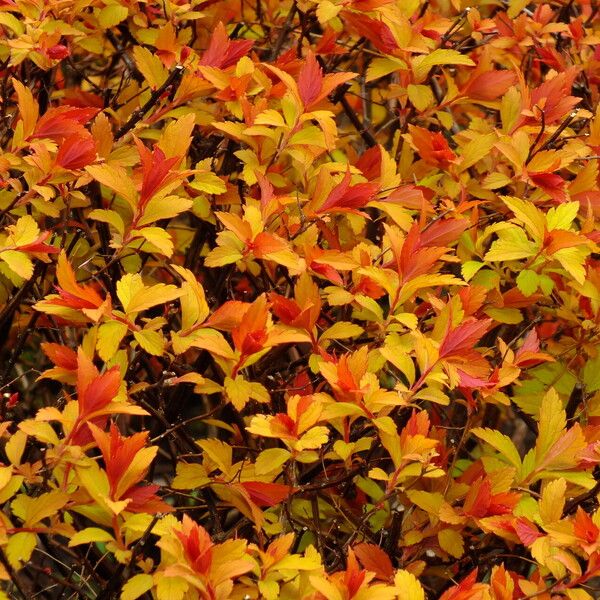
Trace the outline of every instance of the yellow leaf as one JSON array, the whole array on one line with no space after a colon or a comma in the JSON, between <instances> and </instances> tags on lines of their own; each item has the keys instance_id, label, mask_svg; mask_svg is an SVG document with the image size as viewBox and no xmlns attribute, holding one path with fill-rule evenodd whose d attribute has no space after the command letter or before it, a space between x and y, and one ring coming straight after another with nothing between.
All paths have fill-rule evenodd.
<instances>
[{"instance_id":1,"label":"yellow leaf","mask_svg":"<svg viewBox=\"0 0 600 600\"><path fill-rule=\"evenodd\" d=\"M91 211L88 215L89 218L112 225L119 234L123 236L125 229L125 225L121 216L116 211L105 209L96 209Z\"/></svg>"},{"instance_id":2,"label":"yellow leaf","mask_svg":"<svg viewBox=\"0 0 600 600\"><path fill-rule=\"evenodd\" d=\"M38 226L33 217L29 215L24 216L19 218L15 225L11 225L7 228L9 233L7 240L7 245L18 247L34 243L40 237L40 231Z\"/></svg>"},{"instance_id":3,"label":"yellow leaf","mask_svg":"<svg viewBox=\"0 0 600 600\"><path fill-rule=\"evenodd\" d=\"M86 171L97 181L110 189L127 201L131 208L135 211L137 203L137 199L138 195L135 186L126 170L123 167L112 164L102 164L98 165L90 165L86 167ZM135 48L141 48L139 45Z\"/></svg>"},{"instance_id":4,"label":"yellow leaf","mask_svg":"<svg viewBox=\"0 0 600 600\"><path fill-rule=\"evenodd\" d=\"M37 538L34 533L26 532L18 532L10 537L5 549L6 557L13 568L17 569L21 568L22 563L29 560L37 543Z\"/></svg>"},{"instance_id":5,"label":"yellow leaf","mask_svg":"<svg viewBox=\"0 0 600 600\"><path fill-rule=\"evenodd\" d=\"M157 574L157 578L156 591L158 600L182 600L189 587L189 585L186 580L180 577L167 577L162 574Z\"/></svg>"},{"instance_id":6,"label":"yellow leaf","mask_svg":"<svg viewBox=\"0 0 600 600\"><path fill-rule=\"evenodd\" d=\"M499 431L487 428L473 428L471 433L491 446L500 453L501 457L507 461L510 464L518 469L521 468L521 459L517 449L512 441L507 435L503 434Z\"/></svg>"},{"instance_id":7,"label":"yellow leaf","mask_svg":"<svg viewBox=\"0 0 600 600\"><path fill-rule=\"evenodd\" d=\"M183 292L174 285L168 285L160 283L150 286L146 286L143 282L141 275L128 273L117 283L117 295L123 306L124 310L128 315L137 313L148 309L159 304L163 304L179 298Z\"/></svg>"},{"instance_id":8,"label":"yellow leaf","mask_svg":"<svg viewBox=\"0 0 600 600\"><path fill-rule=\"evenodd\" d=\"M508 196L502 196L501 198L504 203L515 215L518 220L523 223L533 239L538 240L543 240L546 224L546 220L543 213L531 202Z\"/></svg>"},{"instance_id":9,"label":"yellow leaf","mask_svg":"<svg viewBox=\"0 0 600 600\"><path fill-rule=\"evenodd\" d=\"M225 193L227 189L226 185L223 180L214 173L208 171L204 171L196 174L189 186L196 190L211 194L217 195Z\"/></svg>"},{"instance_id":10,"label":"yellow leaf","mask_svg":"<svg viewBox=\"0 0 600 600\"><path fill-rule=\"evenodd\" d=\"M549 482L544 486L539 504L539 513L542 524L547 525L560 521L562 517L563 508L565 503L566 481L563 477Z\"/></svg>"},{"instance_id":11,"label":"yellow leaf","mask_svg":"<svg viewBox=\"0 0 600 600\"><path fill-rule=\"evenodd\" d=\"M409 84L407 88L408 97L415 108L420 111L423 111L429 108L433 105L435 99L432 91L430 87L425 85L419 85Z\"/></svg>"},{"instance_id":12,"label":"yellow leaf","mask_svg":"<svg viewBox=\"0 0 600 600\"><path fill-rule=\"evenodd\" d=\"M120 600L135 600L153 587L153 579L152 575L146 574L137 574L128 580L124 585L121 593Z\"/></svg>"},{"instance_id":13,"label":"yellow leaf","mask_svg":"<svg viewBox=\"0 0 600 600\"><path fill-rule=\"evenodd\" d=\"M165 82L168 77L168 72L158 57L154 55L147 49L140 45L136 45L133 50L133 54L137 67L144 77L151 89L156 90Z\"/></svg>"},{"instance_id":14,"label":"yellow leaf","mask_svg":"<svg viewBox=\"0 0 600 600\"><path fill-rule=\"evenodd\" d=\"M127 324L117 321L110 321L99 326L96 344L96 348L99 356L105 362L113 358L118 349L121 342L128 330Z\"/></svg>"},{"instance_id":15,"label":"yellow leaf","mask_svg":"<svg viewBox=\"0 0 600 600\"><path fill-rule=\"evenodd\" d=\"M103 29L109 29L114 27L128 17L128 10L127 6L116 4L112 4L101 9L98 16L98 22Z\"/></svg>"},{"instance_id":16,"label":"yellow leaf","mask_svg":"<svg viewBox=\"0 0 600 600\"><path fill-rule=\"evenodd\" d=\"M364 329L362 327L350 322L340 321L333 324L333 325L323 332L319 339L321 341L327 340L346 339L358 336L363 333Z\"/></svg>"},{"instance_id":17,"label":"yellow leaf","mask_svg":"<svg viewBox=\"0 0 600 600\"><path fill-rule=\"evenodd\" d=\"M56 446L60 444L60 441L56 433L49 423L41 422L37 422L32 419L19 422L19 429L25 433L44 443Z\"/></svg>"},{"instance_id":18,"label":"yellow leaf","mask_svg":"<svg viewBox=\"0 0 600 600\"><path fill-rule=\"evenodd\" d=\"M460 558L464 552L464 541L459 532L453 529L443 529L438 534L438 541L442 550L443 550L455 558Z\"/></svg>"},{"instance_id":19,"label":"yellow leaf","mask_svg":"<svg viewBox=\"0 0 600 600\"><path fill-rule=\"evenodd\" d=\"M392 57L387 57L383 58L376 58L371 61L367 70L366 77L366 83L370 82L390 74L396 71L406 69L407 67L406 63L400 59Z\"/></svg>"},{"instance_id":20,"label":"yellow leaf","mask_svg":"<svg viewBox=\"0 0 600 600\"><path fill-rule=\"evenodd\" d=\"M27 434L20 429L11 435L6 444L4 450L11 464L15 465L19 465L27 442ZM5 483L0 485L0 489L6 485Z\"/></svg>"},{"instance_id":21,"label":"yellow leaf","mask_svg":"<svg viewBox=\"0 0 600 600\"><path fill-rule=\"evenodd\" d=\"M171 266L185 281L181 287L183 293L180 299L182 314L182 330L187 330L196 324L203 323L209 315L209 308L206 301L204 289L192 271L176 265Z\"/></svg>"},{"instance_id":22,"label":"yellow leaf","mask_svg":"<svg viewBox=\"0 0 600 600\"><path fill-rule=\"evenodd\" d=\"M206 328L195 331L188 335L181 335L176 332L171 332L173 351L177 354L181 354L192 347L209 350L211 354L230 360L235 360L236 356L234 352L227 341L221 333L212 329Z\"/></svg>"},{"instance_id":23,"label":"yellow leaf","mask_svg":"<svg viewBox=\"0 0 600 600\"><path fill-rule=\"evenodd\" d=\"M37 103L34 99L31 90L15 78L13 78L12 83L17 95L19 112L23 128L22 133L22 137L26 139L32 134L36 126L39 114L39 108Z\"/></svg>"},{"instance_id":24,"label":"yellow leaf","mask_svg":"<svg viewBox=\"0 0 600 600\"><path fill-rule=\"evenodd\" d=\"M398 598L405 600L425 600L425 593L420 583L414 574L406 570L400 569L396 571L394 578L394 584L398 591Z\"/></svg>"},{"instance_id":25,"label":"yellow leaf","mask_svg":"<svg viewBox=\"0 0 600 600\"><path fill-rule=\"evenodd\" d=\"M168 196L163 198L159 197L151 199L145 207L143 215L137 222L137 226L143 226L160 220L173 218L190 209L193 205L193 201L189 199L177 196Z\"/></svg>"},{"instance_id":26,"label":"yellow leaf","mask_svg":"<svg viewBox=\"0 0 600 600\"><path fill-rule=\"evenodd\" d=\"M11 504L11 509L14 515L23 520L26 527L32 527L44 519L56 514L69 500L69 496L59 491L52 491L36 497L30 497L24 494L19 494Z\"/></svg>"},{"instance_id":27,"label":"yellow leaf","mask_svg":"<svg viewBox=\"0 0 600 600\"><path fill-rule=\"evenodd\" d=\"M160 331L143 330L134 332L134 337L143 349L150 354L156 356L162 356L165 350L166 340Z\"/></svg>"},{"instance_id":28,"label":"yellow leaf","mask_svg":"<svg viewBox=\"0 0 600 600\"><path fill-rule=\"evenodd\" d=\"M210 482L210 478L207 476L207 472L203 465L196 463L189 463L177 462L176 475L172 482L172 487L175 489L179 489L190 490L201 487Z\"/></svg>"},{"instance_id":29,"label":"yellow leaf","mask_svg":"<svg viewBox=\"0 0 600 600\"><path fill-rule=\"evenodd\" d=\"M33 264L28 255L22 252L14 250L5 250L0 252L0 259L4 261L12 271L22 278L27 280L30 279L33 274Z\"/></svg>"},{"instance_id":30,"label":"yellow leaf","mask_svg":"<svg viewBox=\"0 0 600 600\"><path fill-rule=\"evenodd\" d=\"M343 5L337 5L329 0L321 0L317 6L316 12L317 18L320 24L323 25L332 19L336 17L343 7Z\"/></svg>"},{"instance_id":31,"label":"yellow leaf","mask_svg":"<svg viewBox=\"0 0 600 600\"><path fill-rule=\"evenodd\" d=\"M425 56L420 55L413 58L412 63L413 72L417 83L421 83L426 77L433 66L440 65L456 65L473 66L476 64L468 57L455 50L447 49L437 49Z\"/></svg>"},{"instance_id":32,"label":"yellow leaf","mask_svg":"<svg viewBox=\"0 0 600 600\"><path fill-rule=\"evenodd\" d=\"M538 246L529 240L523 230L516 226L509 226L498 231L498 239L494 242L483 259L488 262L494 262L511 261L534 256L538 250Z\"/></svg>"},{"instance_id":33,"label":"yellow leaf","mask_svg":"<svg viewBox=\"0 0 600 600\"><path fill-rule=\"evenodd\" d=\"M180 118L172 121L164 128L160 139L156 144L163 152L166 158L170 158L178 156L184 156L188 151L192 138L192 132L195 125L195 115L192 110Z\"/></svg>"},{"instance_id":34,"label":"yellow leaf","mask_svg":"<svg viewBox=\"0 0 600 600\"><path fill-rule=\"evenodd\" d=\"M165 230L159 227L147 227L132 232L132 238L137 238L142 237L153 246L162 254L168 257L172 256L174 247L172 239L169 233Z\"/></svg>"},{"instance_id":35,"label":"yellow leaf","mask_svg":"<svg viewBox=\"0 0 600 600\"><path fill-rule=\"evenodd\" d=\"M69 541L68 546L73 547L77 545L93 542L105 542L114 541L114 537L108 532L102 529L94 527L89 527L75 533Z\"/></svg>"}]
</instances>

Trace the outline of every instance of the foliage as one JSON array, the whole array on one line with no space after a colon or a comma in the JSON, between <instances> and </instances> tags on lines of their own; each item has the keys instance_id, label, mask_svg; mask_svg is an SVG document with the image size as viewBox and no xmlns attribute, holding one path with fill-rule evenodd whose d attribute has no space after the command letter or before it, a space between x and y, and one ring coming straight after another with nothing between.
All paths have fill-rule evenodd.
<instances>
[{"instance_id":1,"label":"foliage","mask_svg":"<svg viewBox=\"0 0 600 600\"><path fill-rule=\"evenodd\" d=\"M504 600L524 598L585 600L598 597L600 569L600 172L600 15L596 0L250 0L1 0L0 5L0 394L0 577L2 598L354 600Z\"/></svg>"}]
</instances>

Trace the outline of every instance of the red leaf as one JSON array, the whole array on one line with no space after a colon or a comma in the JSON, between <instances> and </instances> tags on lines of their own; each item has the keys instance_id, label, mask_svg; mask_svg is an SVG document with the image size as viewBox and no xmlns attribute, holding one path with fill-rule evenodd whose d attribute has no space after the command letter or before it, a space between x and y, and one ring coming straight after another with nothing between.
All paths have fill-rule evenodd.
<instances>
[{"instance_id":1,"label":"red leaf","mask_svg":"<svg viewBox=\"0 0 600 600\"><path fill-rule=\"evenodd\" d=\"M58 106L60 107L50 108L38 121L31 139L42 138L49 138L59 143L71 135L84 132L83 125L91 120L100 110L96 108L82 108L70 106Z\"/></svg>"},{"instance_id":2,"label":"red leaf","mask_svg":"<svg viewBox=\"0 0 600 600\"><path fill-rule=\"evenodd\" d=\"M386 54L392 54L399 48L390 28L383 22L372 18L368 16L355 13L347 10L342 11L343 18L347 23L357 30L360 35L368 39L377 49Z\"/></svg>"},{"instance_id":3,"label":"red leaf","mask_svg":"<svg viewBox=\"0 0 600 600\"><path fill-rule=\"evenodd\" d=\"M456 241L469 225L468 219L446 219L444 220L438 220L432 223L428 228L421 232L420 239L421 245L437 247L446 246Z\"/></svg>"},{"instance_id":4,"label":"red leaf","mask_svg":"<svg viewBox=\"0 0 600 600\"><path fill-rule=\"evenodd\" d=\"M334 212L359 212L356 210L363 207L373 199L378 189L378 185L371 183L363 183L350 186L351 175L348 169L341 182L332 189L322 206L318 209L317 213Z\"/></svg>"},{"instance_id":5,"label":"red leaf","mask_svg":"<svg viewBox=\"0 0 600 600\"><path fill-rule=\"evenodd\" d=\"M287 485L254 481L241 482L241 485L249 495L251 500L259 507L268 507L276 505L287 499L289 495L295 491L295 488Z\"/></svg>"},{"instance_id":6,"label":"red leaf","mask_svg":"<svg viewBox=\"0 0 600 600\"><path fill-rule=\"evenodd\" d=\"M301 99L305 107L309 106L318 96L322 88L323 78L322 69L317 60L313 52L309 51L298 77L298 87Z\"/></svg>"},{"instance_id":7,"label":"red leaf","mask_svg":"<svg viewBox=\"0 0 600 600\"><path fill-rule=\"evenodd\" d=\"M93 162L96 158L96 145L94 139L87 131L83 130L83 132L73 134L66 138L59 149L56 158L56 163L62 167L71 170L80 169Z\"/></svg>"},{"instance_id":8,"label":"red leaf","mask_svg":"<svg viewBox=\"0 0 600 600\"><path fill-rule=\"evenodd\" d=\"M514 525L515 532L523 544L529 547L542 535L534 524L522 517L517 519Z\"/></svg>"},{"instance_id":9,"label":"red leaf","mask_svg":"<svg viewBox=\"0 0 600 600\"><path fill-rule=\"evenodd\" d=\"M209 46L203 55L200 61L200 65L225 69L230 66L235 65L242 56L245 56L253 45L253 41L243 40L239 40L231 41L228 36L223 23L219 22L212 35Z\"/></svg>"},{"instance_id":10,"label":"red leaf","mask_svg":"<svg viewBox=\"0 0 600 600\"><path fill-rule=\"evenodd\" d=\"M453 356L459 356L463 353L470 352L488 329L492 321L491 319L485 319L479 320L473 319L469 319L447 333L439 349L439 358L446 358Z\"/></svg>"},{"instance_id":11,"label":"red leaf","mask_svg":"<svg viewBox=\"0 0 600 600\"><path fill-rule=\"evenodd\" d=\"M77 354L71 349L65 346L55 343L42 343L41 348L44 353L52 362L55 365L62 368L75 371L77 368Z\"/></svg>"}]
</instances>

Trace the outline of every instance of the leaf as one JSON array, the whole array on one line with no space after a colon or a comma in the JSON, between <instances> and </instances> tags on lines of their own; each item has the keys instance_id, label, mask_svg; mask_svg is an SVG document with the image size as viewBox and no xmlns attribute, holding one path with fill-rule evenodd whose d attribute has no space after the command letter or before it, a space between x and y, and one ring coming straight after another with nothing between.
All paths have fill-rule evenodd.
<instances>
[{"instance_id":1,"label":"leaf","mask_svg":"<svg viewBox=\"0 0 600 600\"><path fill-rule=\"evenodd\" d=\"M101 184L107 187L126 200L130 207L135 210L137 206L137 201L138 193L126 170L120 166L112 164L102 164L86 166L85 169L93 178Z\"/></svg>"},{"instance_id":2,"label":"leaf","mask_svg":"<svg viewBox=\"0 0 600 600\"><path fill-rule=\"evenodd\" d=\"M156 592L158 600L183 600L185 594L189 587L189 585L186 580L180 577L169 577L162 575L157 578L156 588ZM143 582L147 584L147 580Z\"/></svg>"},{"instance_id":3,"label":"leaf","mask_svg":"<svg viewBox=\"0 0 600 600\"><path fill-rule=\"evenodd\" d=\"M496 262L516 260L530 257L536 254L539 247L528 239L524 231L518 227L510 227L503 229L498 232L498 239L494 242L483 259L488 262Z\"/></svg>"},{"instance_id":4,"label":"leaf","mask_svg":"<svg viewBox=\"0 0 600 600\"><path fill-rule=\"evenodd\" d=\"M439 348L439 357L443 359L453 356L460 356L473 348L486 332L491 324L491 319L468 319L455 328L447 332Z\"/></svg>"},{"instance_id":5,"label":"leaf","mask_svg":"<svg viewBox=\"0 0 600 600\"><path fill-rule=\"evenodd\" d=\"M544 486L539 504L539 512L541 521L544 526L558 522L562 517L563 509L565 502L565 495L567 487L566 479L560 478L549 482Z\"/></svg>"},{"instance_id":6,"label":"leaf","mask_svg":"<svg viewBox=\"0 0 600 600\"><path fill-rule=\"evenodd\" d=\"M394 578L394 582L399 594L399 598L405 598L405 600L426 600L424 591L420 583L413 573L403 569L398 569L395 574Z\"/></svg>"},{"instance_id":7,"label":"leaf","mask_svg":"<svg viewBox=\"0 0 600 600\"><path fill-rule=\"evenodd\" d=\"M323 332L319 338L320 341L352 338L360 335L364 332L363 328L351 322L339 321L334 324Z\"/></svg>"},{"instance_id":8,"label":"leaf","mask_svg":"<svg viewBox=\"0 0 600 600\"><path fill-rule=\"evenodd\" d=\"M168 257L172 256L174 247L172 239L169 233L160 227L145 227L145 228L132 232L132 237L136 238L138 237L142 237L153 246L155 246L160 253Z\"/></svg>"},{"instance_id":9,"label":"leaf","mask_svg":"<svg viewBox=\"0 0 600 600\"><path fill-rule=\"evenodd\" d=\"M156 90L165 82L168 77L168 71L163 65L159 58L151 53L148 49L140 45L134 45L133 54L136 65L151 89Z\"/></svg>"},{"instance_id":10,"label":"leaf","mask_svg":"<svg viewBox=\"0 0 600 600\"><path fill-rule=\"evenodd\" d=\"M101 325L98 329L98 334L96 347L99 357L106 362L114 357L120 345L128 330L127 324L117 321L110 321Z\"/></svg>"},{"instance_id":11,"label":"leaf","mask_svg":"<svg viewBox=\"0 0 600 600\"><path fill-rule=\"evenodd\" d=\"M583 381L588 392L595 392L600 390L600 352L597 352L596 356L587 360L583 369Z\"/></svg>"},{"instance_id":12,"label":"leaf","mask_svg":"<svg viewBox=\"0 0 600 600\"><path fill-rule=\"evenodd\" d=\"M245 481L240 484L249 495L252 501L260 507L269 507L274 506L282 502L286 499L294 492L294 488L287 485L254 481Z\"/></svg>"},{"instance_id":13,"label":"leaf","mask_svg":"<svg viewBox=\"0 0 600 600\"><path fill-rule=\"evenodd\" d=\"M532 202L528 202L517 198L506 196L500 197L504 203L515 215L518 220L525 225L525 227L534 240L538 241L543 239L546 226L546 220L543 214Z\"/></svg>"},{"instance_id":14,"label":"leaf","mask_svg":"<svg viewBox=\"0 0 600 600\"><path fill-rule=\"evenodd\" d=\"M135 600L153 588L153 576L148 574L137 574L130 578L123 586L120 598L120 600Z\"/></svg>"},{"instance_id":15,"label":"leaf","mask_svg":"<svg viewBox=\"0 0 600 600\"><path fill-rule=\"evenodd\" d=\"M117 284L117 295L123 306L124 311L128 314L135 314L146 310L154 306L172 301L180 297L183 292L175 286L160 283L150 286L146 286L143 282L142 277L138 274L125 274Z\"/></svg>"},{"instance_id":16,"label":"leaf","mask_svg":"<svg viewBox=\"0 0 600 600\"><path fill-rule=\"evenodd\" d=\"M102 529L94 527L90 527L79 531L74 534L69 541L68 546L73 547L81 544L85 544L95 542L105 542L114 541L114 537L108 532Z\"/></svg>"},{"instance_id":17,"label":"leaf","mask_svg":"<svg viewBox=\"0 0 600 600\"><path fill-rule=\"evenodd\" d=\"M412 67L415 79L419 83L423 81L433 66L440 65L452 65L475 66L475 63L468 57L455 50L447 49L437 49L425 56L420 55L413 58L412 63Z\"/></svg>"},{"instance_id":18,"label":"leaf","mask_svg":"<svg viewBox=\"0 0 600 600\"><path fill-rule=\"evenodd\" d=\"M127 18L128 14L128 10L127 6L116 4L110 4L101 9L98 16L99 23L103 28L108 29L114 27Z\"/></svg>"},{"instance_id":19,"label":"leaf","mask_svg":"<svg viewBox=\"0 0 600 600\"><path fill-rule=\"evenodd\" d=\"M150 354L156 356L162 356L165 350L166 341L161 332L145 329L143 330L134 332L134 337L143 349Z\"/></svg>"},{"instance_id":20,"label":"leaf","mask_svg":"<svg viewBox=\"0 0 600 600\"><path fill-rule=\"evenodd\" d=\"M22 135L25 139L31 136L34 130L38 120L39 110L38 104L34 99L31 90L13 76L12 83L17 95L18 102L19 114L22 124L23 130Z\"/></svg>"},{"instance_id":21,"label":"leaf","mask_svg":"<svg viewBox=\"0 0 600 600\"><path fill-rule=\"evenodd\" d=\"M570 429L566 430L566 414L561 401L554 388L550 388L544 397L540 409L538 437L536 441L535 452L535 463L537 471L548 470L562 470L576 467L580 459L581 454L586 446L586 442L579 423L575 423Z\"/></svg>"},{"instance_id":22,"label":"leaf","mask_svg":"<svg viewBox=\"0 0 600 600\"><path fill-rule=\"evenodd\" d=\"M384 580L388 580L394 575L394 569L388 554L378 546L370 543L360 543L353 547L354 553L364 568L377 574L378 578Z\"/></svg>"},{"instance_id":23,"label":"leaf","mask_svg":"<svg viewBox=\"0 0 600 600\"><path fill-rule=\"evenodd\" d=\"M37 538L34 533L26 532L18 532L17 534L11 535L5 548L6 556L11 566L16 569L21 569L22 563L29 560L37 543Z\"/></svg>"},{"instance_id":24,"label":"leaf","mask_svg":"<svg viewBox=\"0 0 600 600\"><path fill-rule=\"evenodd\" d=\"M471 430L472 434L481 439L487 443L500 453L502 457L506 459L510 464L518 469L521 467L521 458L512 440L506 435L496 430L478 427Z\"/></svg>"},{"instance_id":25,"label":"leaf","mask_svg":"<svg viewBox=\"0 0 600 600\"><path fill-rule=\"evenodd\" d=\"M207 475L206 470L204 466L196 463L189 463L177 462L176 475L172 482L172 487L175 489L185 489L189 490L201 487L209 483L210 479Z\"/></svg>"},{"instance_id":26,"label":"leaf","mask_svg":"<svg viewBox=\"0 0 600 600\"><path fill-rule=\"evenodd\" d=\"M464 553L464 541L460 533L453 529L446 528L441 530L438 534L438 541L442 550L443 550L455 558L460 558Z\"/></svg>"},{"instance_id":27,"label":"leaf","mask_svg":"<svg viewBox=\"0 0 600 600\"><path fill-rule=\"evenodd\" d=\"M4 261L12 271L20 277L27 280L32 277L34 268L31 260L25 253L14 250L4 250L0 252L0 259Z\"/></svg>"},{"instance_id":28,"label":"leaf","mask_svg":"<svg viewBox=\"0 0 600 600\"><path fill-rule=\"evenodd\" d=\"M366 82L370 82L390 74L396 71L406 69L407 67L406 63L402 60L394 57L386 57L384 58L376 58L371 61L367 70Z\"/></svg>"},{"instance_id":29,"label":"leaf","mask_svg":"<svg viewBox=\"0 0 600 600\"><path fill-rule=\"evenodd\" d=\"M530 296L534 294L537 290L539 285L539 278L538 274L534 271L527 269L523 269L525 270L520 271L517 277L516 282L519 290L526 296Z\"/></svg>"},{"instance_id":30,"label":"leaf","mask_svg":"<svg viewBox=\"0 0 600 600\"><path fill-rule=\"evenodd\" d=\"M60 147L56 157L56 163L63 168L72 170L81 169L87 165L95 161L97 154L95 142L93 138L85 129L83 132L74 134L67 137Z\"/></svg>"},{"instance_id":31,"label":"leaf","mask_svg":"<svg viewBox=\"0 0 600 600\"><path fill-rule=\"evenodd\" d=\"M184 212L189 210L193 204L192 200L177 196L169 196L162 198L152 198L145 207L143 214L137 221L137 226L141 227L160 220L173 218ZM153 243L152 240L146 238Z\"/></svg>"},{"instance_id":32,"label":"leaf","mask_svg":"<svg viewBox=\"0 0 600 600\"><path fill-rule=\"evenodd\" d=\"M24 494L19 494L11 504L13 514L23 520L25 527L31 527L37 524L44 519L54 515L69 501L69 496L63 492L57 491L53 491L41 495L37 497L29 497Z\"/></svg>"},{"instance_id":33,"label":"leaf","mask_svg":"<svg viewBox=\"0 0 600 600\"><path fill-rule=\"evenodd\" d=\"M96 209L91 211L88 215L89 218L112 225L119 234L123 237L125 230L125 225L121 216L116 211L105 209Z\"/></svg>"}]
</instances>

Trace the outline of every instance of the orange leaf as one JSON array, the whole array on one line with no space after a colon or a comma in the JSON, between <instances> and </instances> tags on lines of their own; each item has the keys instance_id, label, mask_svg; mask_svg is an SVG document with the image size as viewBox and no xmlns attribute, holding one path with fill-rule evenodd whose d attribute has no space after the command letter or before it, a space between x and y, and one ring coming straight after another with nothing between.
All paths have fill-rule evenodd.
<instances>
[{"instance_id":1,"label":"orange leaf","mask_svg":"<svg viewBox=\"0 0 600 600\"><path fill-rule=\"evenodd\" d=\"M251 500L259 507L267 507L274 506L282 502L290 496L295 490L293 487L282 484L253 481L246 481L240 483L248 494Z\"/></svg>"}]
</instances>

